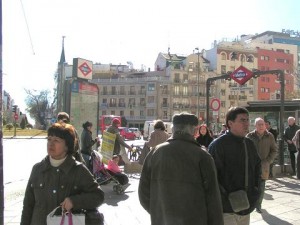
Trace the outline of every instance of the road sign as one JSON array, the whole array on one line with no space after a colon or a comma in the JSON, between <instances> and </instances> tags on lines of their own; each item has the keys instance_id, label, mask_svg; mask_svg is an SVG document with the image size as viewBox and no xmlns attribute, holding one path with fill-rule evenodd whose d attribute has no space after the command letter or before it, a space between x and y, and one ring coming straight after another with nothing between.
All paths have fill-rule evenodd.
<instances>
[{"instance_id":1,"label":"road sign","mask_svg":"<svg viewBox=\"0 0 300 225\"><path fill-rule=\"evenodd\" d=\"M16 112L14 115L14 119L17 120L18 120L18 114Z\"/></svg>"},{"instance_id":2,"label":"road sign","mask_svg":"<svg viewBox=\"0 0 300 225\"><path fill-rule=\"evenodd\" d=\"M253 73L249 70L246 68L242 66L239 67L232 73L230 75L231 78L241 85L245 84L250 78L252 78Z\"/></svg>"},{"instance_id":3,"label":"road sign","mask_svg":"<svg viewBox=\"0 0 300 225\"><path fill-rule=\"evenodd\" d=\"M213 111L218 111L220 108L221 104L219 99L217 98L213 98L211 101L210 106Z\"/></svg>"}]
</instances>

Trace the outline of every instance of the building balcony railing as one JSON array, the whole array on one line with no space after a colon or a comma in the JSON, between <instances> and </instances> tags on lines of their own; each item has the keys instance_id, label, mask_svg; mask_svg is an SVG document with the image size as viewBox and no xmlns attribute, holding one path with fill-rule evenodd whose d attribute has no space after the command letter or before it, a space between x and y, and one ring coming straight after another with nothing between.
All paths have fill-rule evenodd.
<instances>
[{"instance_id":1,"label":"building balcony railing","mask_svg":"<svg viewBox=\"0 0 300 225\"><path fill-rule=\"evenodd\" d=\"M164 95L169 95L170 93L170 91L168 90L161 90L161 94Z\"/></svg>"},{"instance_id":2,"label":"building balcony railing","mask_svg":"<svg viewBox=\"0 0 300 225\"><path fill-rule=\"evenodd\" d=\"M164 108L169 107L169 103L162 103L161 106L162 107Z\"/></svg>"},{"instance_id":3,"label":"building balcony railing","mask_svg":"<svg viewBox=\"0 0 300 225\"><path fill-rule=\"evenodd\" d=\"M236 95L229 95L228 98L230 100L237 100L238 99Z\"/></svg>"},{"instance_id":4,"label":"building balcony railing","mask_svg":"<svg viewBox=\"0 0 300 225\"><path fill-rule=\"evenodd\" d=\"M108 103L101 103L100 105L100 109L107 109L108 107Z\"/></svg>"},{"instance_id":5,"label":"building balcony railing","mask_svg":"<svg viewBox=\"0 0 300 225\"><path fill-rule=\"evenodd\" d=\"M240 100L247 100L247 96L241 96L240 94L239 99Z\"/></svg>"},{"instance_id":6,"label":"building balcony railing","mask_svg":"<svg viewBox=\"0 0 300 225\"><path fill-rule=\"evenodd\" d=\"M124 103L118 103L118 106L121 107L126 107L126 104Z\"/></svg>"},{"instance_id":7,"label":"building balcony railing","mask_svg":"<svg viewBox=\"0 0 300 225\"><path fill-rule=\"evenodd\" d=\"M190 104L184 104L178 103L174 103L173 106L174 109L186 109L190 108Z\"/></svg>"},{"instance_id":8,"label":"building balcony railing","mask_svg":"<svg viewBox=\"0 0 300 225\"><path fill-rule=\"evenodd\" d=\"M173 82L176 83L180 83L181 81L181 79L174 79Z\"/></svg>"},{"instance_id":9,"label":"building balcony railing","mask_svg":"<svg viewBox=\"0 0 300 225\"><path fill-rule=\"evenodd\" d=\"M117 104L111 104L110 102L109 107L117 107Z\"/></svg>"},{"instance_id":10,"label":"building balcony railing","mask_svg":"<svg viewBox=\"0 0 300 225\"><path fill-rule=\"evenodd\" d=\"M136 91L128 91L128 95L136 95Z\"/></svg>"},{"instance_id":11,"label":"building balcony railing","mask_svg":"<svg viewBox=\"0 0 300 225\"><path fill-rule=\"evenodd\" d=\"M140 95L146 95L146 90L139 90L138 93Z\"/></svg>"}]
</instances>

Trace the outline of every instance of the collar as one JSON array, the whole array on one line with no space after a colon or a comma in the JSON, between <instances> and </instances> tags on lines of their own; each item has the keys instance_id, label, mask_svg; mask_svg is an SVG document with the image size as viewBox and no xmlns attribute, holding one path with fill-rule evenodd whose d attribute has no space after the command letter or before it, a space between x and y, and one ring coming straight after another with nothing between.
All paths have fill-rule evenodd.
<instances>
[{"instance_id":1,"label":"collar","mask_svg":"<svg viewBox=\"0 0 300 225\"><path fill-rule=\"evenodd\" d=\"M201 146L197 143L199 142L196 142L194 138L191 134L187 133L176 132L171 136L172 137L168 139L168 141L181 140L191 142L199 146Z\"/></svg>"},{"instance_id":2,"label":"collar","mask_svg":"<svg viewBox=\"0 0 300 225\"><path fill-rule=\"evenodd\" d=\"M64 162L59 166L55 168L62 170L66 175L71 170L73 166L76 166L82 163L76 161L74 157L71 155L67 155L66 160L65 158ZM46 156L42 162L42 170L43 172L52 169L50 168L54 168L55 167L51 166L49 156Z\"/></svg>"}]
</instances>

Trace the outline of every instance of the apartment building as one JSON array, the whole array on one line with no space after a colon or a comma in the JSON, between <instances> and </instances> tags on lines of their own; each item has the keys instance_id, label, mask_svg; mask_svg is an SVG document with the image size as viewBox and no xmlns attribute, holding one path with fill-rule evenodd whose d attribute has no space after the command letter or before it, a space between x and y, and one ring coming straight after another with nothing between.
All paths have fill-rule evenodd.
<instances>
[{"instance_id":1,"label":"apartment building","mask_svg":"<svg viewBox=\"0 0 300 225\"><path fill-rule=\"evenodd\" d=\"M113 77L108 78L106 73L106 78L101 78L100 72L94 67L93 73L97 74L97 78L93 79L92 82L97 84L100 90L99 105L99 115L111 114L124 116L128 122L128 125L142 128L145 121L150 120L161 119L165 121L171 121L173 115L177 113L184 112L198 114L203 122L205 118L205 109L206 105L205 100L206 95L205 88L205 83L208 77L212 77L216 75L209 70L209 61L204 58L200 53L187 56L178 56L174 54L169 54L159 53L155 65L156 71L146 72L142 72L132 71L113 74ZM213 84L212 92L216 91Z\"/></svg>"}]
</instances>

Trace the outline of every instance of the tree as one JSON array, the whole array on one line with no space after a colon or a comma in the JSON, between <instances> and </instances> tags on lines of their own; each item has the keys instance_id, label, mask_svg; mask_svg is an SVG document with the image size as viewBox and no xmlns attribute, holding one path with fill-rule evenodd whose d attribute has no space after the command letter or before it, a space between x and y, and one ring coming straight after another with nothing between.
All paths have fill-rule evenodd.
<instances>
[{"instance_id":1,"label":"tree","mask_svg":"<svg viewBox=\"0 0 300 225\"><path fill-rule=\"evenodd\" d=\"M34 119L36 123L40 125L41 129L46 129L47 127L47 114L49 113L49 109L51 109L53 104L49 105L50 99L49 94L50 96L50 91L48 90L42 90L39 92L35 90L29 90L25 89L27 96L25 100L27 107L26 111L29 113L30 117Z\"/></svg>"}]
</instances>

